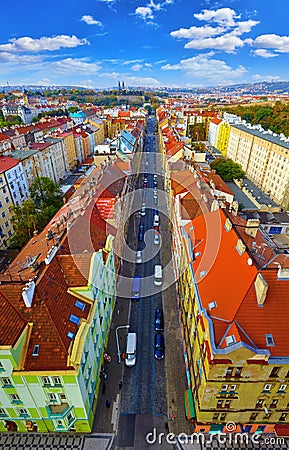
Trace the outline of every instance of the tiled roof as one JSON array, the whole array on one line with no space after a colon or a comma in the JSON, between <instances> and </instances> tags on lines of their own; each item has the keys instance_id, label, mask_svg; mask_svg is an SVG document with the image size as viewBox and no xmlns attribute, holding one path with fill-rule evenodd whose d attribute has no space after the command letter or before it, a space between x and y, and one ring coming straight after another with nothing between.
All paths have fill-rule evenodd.
<instances>
[{"instance_id":1,"label":"tiled roof","mask_svg":"<svg viewBox=\"0 0 289 450\"><path fill-rule=\"evenodd\" d=\"M0 132L0 141L5 141L10 139L10 137L9 136L5 134Z\"/></svg>"},{"instance_id":2,"label":"tiled roof","mask_svg":"<svg viewBox=\"0 0 289 450\"><path fill-rule=\"evenodd\" d=\"M12 157L6 156L0 156L0 173L3 173L12 168L18 165L18 160Z\"/></svg>"},{"instance_id":3,"label":"tiled roof","mask_svg":"<svg viewBox=\"0 0 289 450\"><path fill-rule=\"evenodd\" d=\"M74 287L83 286L87 284L89 274L91 258L92 255L88 253L83 254L69 255L58 255L57 258L60 265L66 281L69 288L70 287Z\"/></svg>"},{"instance_id":4,"label":"tiled roof","mask_svg":"<svg viewBox=\"0 0 289 450\"><path fill-rule=\"evenodd\" d=\"M19 336L23 331L27 325L27 321L25 319L20 313L9 301L6 297L4 293L0 291L0 321L1 325L0 330L0 345L7 346L14 346L18 340Z\"/></svg>"},{"instance_id":5,"label":"tiled roof","mask_svg":"<svg viewBox=\"0 0 289 450\"><path fill-rule=\"evenodd\" d=\"M278 279L277 274L279 266L275 264L271 269L266 268L260 272L268 285L268 289L263 306L258 305L255 287L255 282L258 271L250 256L246 251L241 255L237 250L238 236L234 230L226 231L225 226L226 214L220 209L211 213L198 217L184 227L191 239L191 246L194 250L194 258L193 267L202 305L205 307L212 321L216 346L220 348L227 347L226 337L234 335L236 342L242 342L254 349L268 349L272 356L289 356L289 329L287 320L288 312L289 279ZM275 345L268 347L266 343L266 334L272 334Z\"/></svg>"}]
</instances>

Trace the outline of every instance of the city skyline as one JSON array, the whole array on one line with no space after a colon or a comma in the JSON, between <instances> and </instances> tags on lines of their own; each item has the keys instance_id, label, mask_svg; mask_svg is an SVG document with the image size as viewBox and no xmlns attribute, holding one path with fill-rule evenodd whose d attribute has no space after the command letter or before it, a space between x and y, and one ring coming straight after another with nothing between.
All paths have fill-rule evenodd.
<instances>
[{"instance_id":1,"label":"city skyline","mask_svg":"<svg viewBox=\"0 0 289 450\"><path fill-rule=\"evenodd\" d=\"M116 87L119 80L127 86L160 87L191 87L266 81L287 80L289 37L286 33L288 5L278 0L273 5L260 0L199 1L193 3L188 0L165 0L158 2L151 0L96 0L89 2L74 2L70 4L65 0L60 4L54 0L40 6L34 1L28 6L16 0L12 16L10 7L6 2L2 7L2 29L0 41L0 85L10 84L75 85L94 88Z\"/></svg>"}]
</instances>

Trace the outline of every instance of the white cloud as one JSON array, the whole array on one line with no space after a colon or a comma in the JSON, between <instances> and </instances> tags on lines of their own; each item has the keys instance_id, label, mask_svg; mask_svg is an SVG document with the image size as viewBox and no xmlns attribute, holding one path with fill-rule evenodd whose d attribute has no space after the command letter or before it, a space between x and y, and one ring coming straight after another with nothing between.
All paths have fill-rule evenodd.
<instances>
[{"instance_id":1,"label":"white cloud","mask_svg":"<svg viewBox=\"0 0 289 450\"><path fill-rule=\"evenodd\" d=\"M151 21L153 18L153 10L149 7L137 7L135 11L135 14L139 16L144 20L150 19Z\"/></svg>"},{"instance_id":2,"label":"white cloud","mask_svg":"<svg viewBox=\"0 0 289 450\"><path fill-rule=\"evenodd\" d=\"M178 29L180 30L173 31L169 34L173 37L176 38L184 39L201 38L214 36L219 34L223 32L225 28L221 27L213 27L209 26L199 27L193 26L188 29L182 28Z\"/></svg>"},{"instance_id":3,"label":"white cloud","mask_svg":"<svg viewBox=\"0 0 289 450\"><path fill-rule=\"evenodd\" d=\"M13 63L23 65L29 65L34 63L38 63L42 61L42 56L32 55L17 55L12 53L6 52L1 52L0 50L0 62L3 63Z\"/></svg>"},{"instance_id":4,"label":"white cloud","mask_svg":"<svg viewBox=\"0 0 289 450\"><path fill-rule=\"evenodd\" d=\"M132 66L131 69L131 70L136 71L138 71L142 69L143 65L141 64L136 64Z\"/></svg>"},{"instance_id":5,"label":"white cloud","mask_svg":"<svg viewBox=\"0 0 289 450\"><path fill-rule=\"evenodd\" d=\"M243 47L246 41L241 39L242 34L252 31L250 30L260 22L252 20L242 21L237 21L239 17L235 11L229 8L221 8L216 10L204 10L198 14L194 14L195 19L206 21L217 25L216 26L206 25L198 27L197 26L193 26L187 29L183 28L171 32L170 35L174 38L188 39L190 41L185 44L185 48L198 50L211 49L221 50L230 53L234 53L238 47Z\"/></svg>"},{"instance_id":6,"label":"white cloud","mask_svg":"<svg viewBox=\"0 0 289 450\"><path fill-rule=\"evenodd\" d=\"M249 43L255 47L260 48L267 49L269 48L281 53L288 53L289 51L289 36L282 36L274 34L265 34L259 36L254 40L248 40L248 44Z\"/></svg>"},{"instance_id":7,"label":"white cloud","mask_svg":"<svg viewBox=\"0 0 289 450\"><path fill-rule=\"evenodd\" d=\"M226 52L231 53L235 52L236 48L244 46L244 41L236 35L235 37L232 33L228 33L221 36L214 38L208 38L192 40L183 46L187 49L194 49L199 50L210 49L221 50Z\"/></svg>"},{"instance_id":8,"label":"white cloud","mask_svg":"<svg viewBox=\"0 0 289 450\"><path fill-rule=\"evenodd\" d=\"M224 83L231 83L234 79L239 79L248 71L242 65L234 68L226 64L226 62L221 60L211 58L213 55L213 51L206 54L200 54L194 57L188 59L182 60L178 63L173 65L169 64L162 66L162 70L171 70L182 71L186 77L202 80L206 79L210 82L219 84Z\"/></svg>"},{"instance_id":9,"label":"white cloud","mask_svg":"<svg viewBox=\"0 0 289 450\"><path fill-rule=\"evenodd\" d=\"M276 53L271 52L266 49L255 49L257 50L252 50L251 53L253 56L257 56L265 58L270 58L278 56L278 54Z\"/></svg>"},{"instance_id":10,"label":"white cloud","mask_svg":"<svg viewBox=\"0 0 289 450\"><path fill-rule=\"evenodd\" d=\"M66 58L66 59L55 62L50 64L51 67L55 70L62 73L70 73L74 75L79 73L92 75L98 73L101 68L101 66L95 63L91 63L87 62L83 59L78 59Z\"/></svg>"},{"instance_id":11,"label":"white cloud","mask_svg":"<svg viewBox=\"0 0 289 450\"><path fill-rule=\"evenodd\" d=\"M218 23L227 27L231 27L235 25L235 19L241 17L237 15L235 11L230 8L221 8L217 10L202 10L202 12L198 14L194 14L194 17L199 20Z\"/></svg>"},{"instance_id":12,"label":"white cloud","mask_svg":"<svg viewBox=\"0 0 289 450\"><path fill-rule=\"evenodd\" d=\"M279 81L281 80L280 76L272 75L264 75L256 74L251 77L256 81L268 81L270 82L275 81Z\"/></svg>"},{"instance_id":13,"label":"white cloud","mask_svg":"<svg viewBox=\"0 0 289 450\"><path fill-rule=\"evenodd\" d=\"M39 39L34 39L30 37L23 37L16 39L11 39L9 43L5 44L0 44L0 51L10 52L14 53L23 52L29 52L52 51L57 50L61 48L73 48L81 45L90 44L86 39L80 39L74 35L70 36L66 35L57 35L59 36L47 37L42 37Z\"/></svg>"},{"instance_id":14,"label":"white cloud","mask_svg":"<svg viewBox=\"0 0 289 450\"><path fill-rule=\"evenodd\" d=\"M79 19L89 25L93 25L102 26L102 22L94 19L91 15L83 15L81 19Z\"/></svg>"},{"instance_id":15,"label":"white cloud","mask_svg":"<svg viewBox=\"0 0 289 450\"><path fill-rule=\"evenodd\" d=\"M125 84L131 86L140 86L157 87L161 85L160 83L157 79L149 77L141 77L131 76L128 76L124 77Z\"/></svg>"}]
</instances>

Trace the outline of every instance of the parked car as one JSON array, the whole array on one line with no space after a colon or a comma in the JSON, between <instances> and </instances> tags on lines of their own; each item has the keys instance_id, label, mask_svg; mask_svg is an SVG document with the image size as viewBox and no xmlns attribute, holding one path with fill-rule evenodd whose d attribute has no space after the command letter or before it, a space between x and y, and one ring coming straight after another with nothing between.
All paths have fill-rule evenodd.
<instances>
[{"instance_id":1,"label":"parked car","mask_svg":"<svg viewBox=\"0 0 289 450\"><path fill-rule=\"evenodd\" d=\"M142 222L139 227L139 239L141 242L144 238L144 225Z\"/></svg>"},{"instance_id":2,"label":"parked car","mask_svg":"<svg viewBox=\"0 0 289 450\"><path fill-rule=\"evenodd\" d=\"M159 245L160 243L159 232L155 230L154 233L154 243L155 245Z\"/></svg>"},{"instance_id":3,"label":"parked car","mask_svg":"<svg viewBox=\"0 0 289 450\"><path fill-rule=\"evenodd\" d=\"M154 355L156 359L163 359L164 357L164 338L162 334L160 333L156 333L155 336L155 342Z\"/></svg>"},{"instance_id":4,"label":"parked car","mask_svg":"<svg viewBox=\"0 0 289 450\"><path fill-rule=\"evenodd\" d=\"M164 325L163 312L161 308L157 308L155 311L155 331L160 332L158 331L163 331L164 327Z\"/></svg>"},{"instance_id":5,"label":"parked car","mask_svg":"<svg viewBox=\"0 0 289 450\"><path fill-rule=\"evenodd\" d=\"M142 251L140 250L139 249L136 253L136 263L138 264L142 263Z\"/></svg>"}]
</instances>

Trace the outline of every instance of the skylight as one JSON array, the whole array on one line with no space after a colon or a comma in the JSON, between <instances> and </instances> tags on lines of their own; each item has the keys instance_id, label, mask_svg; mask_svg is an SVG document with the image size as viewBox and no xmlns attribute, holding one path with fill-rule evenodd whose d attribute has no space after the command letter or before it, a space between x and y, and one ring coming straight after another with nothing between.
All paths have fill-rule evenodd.
<instances>
[{"instance_id":1,"label":"skylight","mask_svg":"<svg viewBox=\"0 0 289 450\"><path fill-rule=\"evenodd\" d=\"M272 335L273 334L267 334L265 335L266 339L266 345L269 346L274 346L275 344L274 339Z\"/></svg>"}]
</instances>

